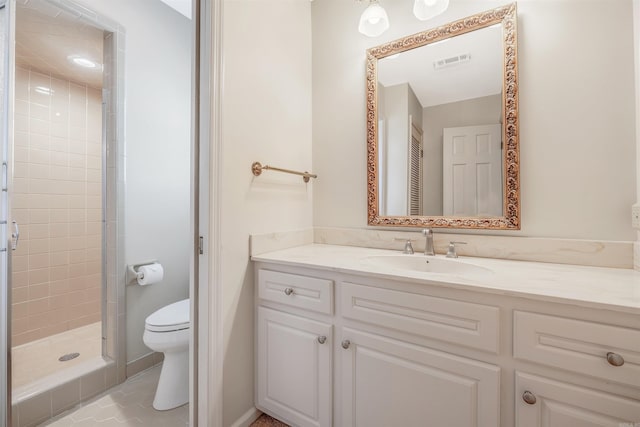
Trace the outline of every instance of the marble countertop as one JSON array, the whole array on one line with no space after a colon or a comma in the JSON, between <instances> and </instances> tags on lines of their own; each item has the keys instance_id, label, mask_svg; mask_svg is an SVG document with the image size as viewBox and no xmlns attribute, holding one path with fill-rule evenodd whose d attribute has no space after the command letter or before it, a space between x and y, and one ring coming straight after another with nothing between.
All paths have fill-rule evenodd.
<instances>
[{"instance_id":1,"label":"marble countertop","mask_svg":"<svg viewBox=\"0 0 640 427\"><path fill-rule=\"evenodd\" d=\"M373 276L415 283L426 283L460 289L472 290L514 296L524 296L535 299L586 306L636 314L640 314L640 272L629 269L622 269L506 260L485 258L463 257L451 261L475 265L491 270L486 274L469 274L465 275L422 272L388 266L370 257L391 256L425 257L421 254L405 255L398 251L347 246L316 244L310 244L253 256L251 260L285 265L306 267L349 274ZM436 255L437 259L445 259L444 255Z\"/></svg>"}]
</instances>

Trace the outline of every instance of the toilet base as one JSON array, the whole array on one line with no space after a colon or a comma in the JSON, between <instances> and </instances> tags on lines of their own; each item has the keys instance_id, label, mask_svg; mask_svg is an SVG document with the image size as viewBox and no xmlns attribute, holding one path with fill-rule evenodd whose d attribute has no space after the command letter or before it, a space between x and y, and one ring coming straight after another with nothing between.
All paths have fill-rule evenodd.
<instances>
[{"instance_id":1,"label":"toilet base","mask_svg":"<svg viewBox=\"0 0 640 427\"><path fill-rule=\"evenodd\" d=\"M188 403L189 399L189 352L187 347L187 351L173 352L165 352L164 359L153 405L154 409L159 410L170 410Z\"/></svg>"}]
</instances>

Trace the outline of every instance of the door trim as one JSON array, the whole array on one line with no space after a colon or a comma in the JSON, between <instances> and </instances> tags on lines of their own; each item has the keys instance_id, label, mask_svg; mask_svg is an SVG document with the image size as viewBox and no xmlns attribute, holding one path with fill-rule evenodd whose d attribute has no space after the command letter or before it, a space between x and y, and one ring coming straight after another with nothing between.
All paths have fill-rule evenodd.
<instances>
[{"instance_id":1,"label":"door trim","mask_svg":"<svg viewBox=\"0 0 640 427\"><path fill-rule=\"evenodd\" d=\"M9 228L11 223L10 208L10 201L7 189L11 187L11 151L10 136L13 132L12 126L12 108L14 72L11 66L14 56L15 1L0 0L0 19L2 31L0 35L0 67L0 137L0 162L7 164L2 169L2 185L7 187L0 192L0 218L3 222L0 226L0 248L6 249L0 252L0 271L4 272L0 277L0 378L5 378L0 383L0 426L10 426L12 417L11 380L11 264L11 232Z\"/></svg>"},{"instance_id":2,"label":"door trim","mask_svg":"<svg viewBox=\"0 0 640 427\"><path fill-rule=\"evenodd\" d=\"M194 222L194 293L197 297L194 318L197 329L194 333L195 351L194 383L197 390L193 391L197 399L197 407L191 415L192 426L221 427L223 418L223 320L220 252L220 201L221 141L222 45L223 0L199 0L198 31L199 37L198 88L197 156L198 174L194 179L196 207ZM198 246L202 236L202 253Z\"/></svg>"}]
</instances>

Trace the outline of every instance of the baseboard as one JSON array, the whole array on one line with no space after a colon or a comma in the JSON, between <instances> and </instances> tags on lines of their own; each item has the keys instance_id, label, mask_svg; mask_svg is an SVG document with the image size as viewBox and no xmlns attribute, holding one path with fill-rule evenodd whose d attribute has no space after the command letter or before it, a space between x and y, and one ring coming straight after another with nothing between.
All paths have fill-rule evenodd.
<instances>
[{"instance_id":1,"label":"baseboard","mask_svg":"<svg viewBox=\"0 0 640 427\"><path fill-rule=\"evenodd\" d=\"M230 426L232 427L248 427L262 415L262 412L257 409L253 407L246 412L238 419Z\"/></svg>"},{"instance_id":2,"label":"baseboard","mask_svg":"<svg viewBox=\"0 0 640 427\"><path fill-rule=\"evenodd\" d=\"M128 378L156 365L157 364L162 362L164 354L162 353L153 352L134 360L127 363L126 370L126 377Z\"/></svg>"}]
</instances>

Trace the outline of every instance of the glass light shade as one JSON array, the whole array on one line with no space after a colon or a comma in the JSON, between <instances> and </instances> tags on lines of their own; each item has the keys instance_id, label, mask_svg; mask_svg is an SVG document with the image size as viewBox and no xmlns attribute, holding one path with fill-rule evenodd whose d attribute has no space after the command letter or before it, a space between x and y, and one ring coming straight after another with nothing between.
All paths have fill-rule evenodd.
<instances>
[{"instance_id":1,"label":"glass light shade","mask_svg":"<svg viewBox=\"0 0 640 427\"><path fill-rule=\"evenodd\" d=\"M413 11L415 16L420 20L427 20L432 18L444 12L448 8L449 4L449 0L415 0L414 5Z\"/></svg>"},{"instance_id":2,"label":"glass light shade","mask_svg":"<svg viewBox=\"0 0 640 427\"><path fill-rule=\"evenodd\" d=\"M360 33L370 37L375 37L380 35L389 28L389 20L386 11L379 5L377 1L372 0L370 4L361 15L358 29Z\"/></svg>"}]
</instances>

